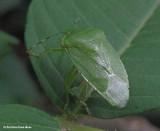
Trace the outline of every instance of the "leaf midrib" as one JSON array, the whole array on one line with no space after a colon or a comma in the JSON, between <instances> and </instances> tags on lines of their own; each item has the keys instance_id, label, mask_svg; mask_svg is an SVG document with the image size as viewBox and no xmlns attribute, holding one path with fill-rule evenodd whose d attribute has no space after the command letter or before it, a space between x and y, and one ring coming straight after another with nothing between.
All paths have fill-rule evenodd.
<instances>
[{"instance_id":1,"label":"leaf midrib","mask_svg":"<svg viewBox=\"0 0 160 131\"><path fill-rule=\"evenodd\" d=\"M120 48L118 52L121 57L124 53L125 53L128 48L130 48L130 46L132 42L138 35L145 26L147 22L151 19L155 12L159 7L160 3L160 0L157 0L150 10L148 12L141 21L138 27L137 26L137 30L136 28L132 33L132 34L128 40L126 40L126 44L124 44L125 46L124 45L121 49Z\"/></svg>"}]
</instances>

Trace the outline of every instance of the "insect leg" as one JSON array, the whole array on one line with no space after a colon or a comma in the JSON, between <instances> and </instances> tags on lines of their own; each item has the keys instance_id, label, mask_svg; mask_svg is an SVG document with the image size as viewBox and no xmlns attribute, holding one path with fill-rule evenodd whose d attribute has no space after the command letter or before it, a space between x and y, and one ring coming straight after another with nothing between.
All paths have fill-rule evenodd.
<instances>
[{"instance_id":1,"label":"insect leg","mask_svg":"<svg viewBox=\"0 0 160 131\"><path fill-rule=\"evenodd\" d=\"M74 65L67 75L65 79L65 83L64 81L65 86L66 98L66 103L64 107L64 111L65 109L66 111L69 104L69 100L70 102L69 97L69 95L71 87L76 78L76 77L78 74L78 72L76 68L75 67Z\"/></svg>"},{"instance_id":2,"label":"insect leg","mask_svg":"<svg viewBox=\"0 0 160 131\"><path fill-rule=\"evenodd\" d=\"M87 105L84 101L80 101L80 102L85 108L86 112L90 115L91 115L91 112Z\"/></svg>"}]
</instances>

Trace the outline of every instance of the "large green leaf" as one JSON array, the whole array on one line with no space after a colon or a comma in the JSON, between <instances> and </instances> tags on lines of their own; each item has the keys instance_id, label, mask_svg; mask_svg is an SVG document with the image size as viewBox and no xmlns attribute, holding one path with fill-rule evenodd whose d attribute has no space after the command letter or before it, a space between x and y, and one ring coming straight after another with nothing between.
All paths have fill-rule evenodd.
<instances>
[{"instance_id":1,"label":"large green leaf","mask_svg":"<svg viewBox=\"0 0 160 131\"><path fill-rule=\"evenodd\" d=\"M64 131L68 130L73 131L102 131L102 130L94 128L89 127L75 123L71 121L66 120L61 118L53 117L44 112L37 109L31 107L13 104L9 104L11 105L6 105L0 106L0 130L11 131L9 130L18 131L24 131L28 130L33 131Z\"/></svg>"},{"instance_id":2,"label":"large green leaf","mask_svg":"<svg viewBox=\"0 0 160 131\"><path fill-rule=\"evenodd\" d=\"M18 44L18 40L15 38L3 32L0 32L0 104L23 103L27 104L31 104L36 101L39 100L40 96L38 92L35 87L36 87L35 83L32 81L26 68L22 62L20 60L13 52L11 45Z\"/></svg>"},{"instance_id":3,"label":"large green leaf","mask_svg":"<svg viewBox=\"0 0 160 131\"><path fill-rule=\"evenodd\" d=\"M107 35L110 42L119 53L126 68L129 77L130 85L130 92L131 98L127 107L120 110L112 107L96 94L94 94L88 102L91 113L98 117L108 118L111 117L116 117L129 114L137 113L160 107L160 103L156 102L160 100L159 90L160 82L160 72L159 68L160 64L159 42L160 38L159 35L160 13L159 0L120 0L80 0L82 1L74 0L34 0L31 5L28 16L26 36L27 44L28 48L32 47L39 41L48 36L61 32L67 31L76 27L96 27L102 29ZM62 91L64 87L63 80L70 69L72 65L68 57L61 52L53 53L53 52L39 58L32 57L32 62L36 72L48 94L54 102L63 104L61 99L65 92ZM55 36L46 42L45 41L46 48L57 47L60 43L59 39L64 35L60 34ZM37 44L36 48L42 50L40 44Z\"/></svg>"},{"instance_id":4,"label":"large green leaf","mask_svg":"<svg viewBox=\"0 0 160 131\"><path fill-rule=\"evenodd\" d=\"M60 128L56 118L54 118L43 112L33 108L25 106L17 105L7 105L3 106L0 106L0 130L4 130L9 131L9 130L18 131L24 131L28 130L33 131L60 131ZM18 127L20 128L17 128Z\"/></svg>"}]
</instances>

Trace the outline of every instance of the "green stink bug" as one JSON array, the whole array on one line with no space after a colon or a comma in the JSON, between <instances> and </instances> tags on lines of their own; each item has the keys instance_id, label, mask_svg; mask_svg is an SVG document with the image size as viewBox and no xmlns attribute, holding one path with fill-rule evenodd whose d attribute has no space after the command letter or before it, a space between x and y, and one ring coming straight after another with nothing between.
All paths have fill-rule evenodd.
<instances>
[{"instance_id":1,"label":"green stink bug","mask_svg":"<svg viewBox=\"0 0 160 131\"><path fill-rule=\"evenodd\" d=\"M107 40L105 35L104 32L99 29L95 28L87 28L83 29L80 29L69 32L63 37L61 43L60 48L58 48L48 49L51 51L66 51L74 65L85 80L90 86L95 91L112 105L121 108L125 107L129 98L129 83L127 74L125 69L121 61L119 56Z\"/></svg>"}]
</instances>

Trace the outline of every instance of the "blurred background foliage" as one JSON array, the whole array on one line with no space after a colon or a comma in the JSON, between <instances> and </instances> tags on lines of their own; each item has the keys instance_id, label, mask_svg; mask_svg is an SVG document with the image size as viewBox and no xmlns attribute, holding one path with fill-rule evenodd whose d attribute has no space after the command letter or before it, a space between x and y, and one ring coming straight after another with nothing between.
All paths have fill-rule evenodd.
<instances>
[{"instance_id":1,"label":"blurred background foliage","mask_svg":"<svg viewBox=\"0 0 160 131\"><path fill-rule=\"evenodd\" d=\"M29 60L25 49L24 42L24 33L27 11L29 4L32 0L0 0L0 104L8 104L15 103L27 105L30 105L38 107L48 111L52 113L56 110L49 100L46 96L43 90L40 86L39 82L36 77ZM158 110L156 111L152 111L145 113L144 113L143 117L148 120L153 124L157 126L160 126L160 111ZM112 121L106 121L106 122L109 127L114 124L120 125L120 122L122 123L126 120L122 119L119 122L119 120ZM82 123L84 122L90 125L90 123L87 123L86 120L83 120ZM136 119L137 123L140 119Z\"/></svg>"},{"instance_id":2,"label":"blurred background foliage","mask_svg":"<svg viewBox=\"0 0 160 131\"><path fill-rule=\"evenodd\" d=\"M1 0L0 3L0 14L2 15L6 13L6 12L11 10L12 9L17 7L17 5L19 5L21 1L22 0L11 0L13 1L9 0Z\"/></svg>"},{"instance_id":3,"label":"blurred background foliage","mask_svg":"<svg viewBox=\"0 0 160 131\"><path fill-rule=\"evenodd\" d=\"M25 51L23 41L24 43L24 37L23 39L24 31L25 21L27 9L29 2L29 0L0 0L0 104L11 104L15 103L20 104L33 105L38 106L40 103L42 97L37 85L34 80L33 75L30 70L31 69L29 64L27 55Z\"/></svg>"}]
</instances>

